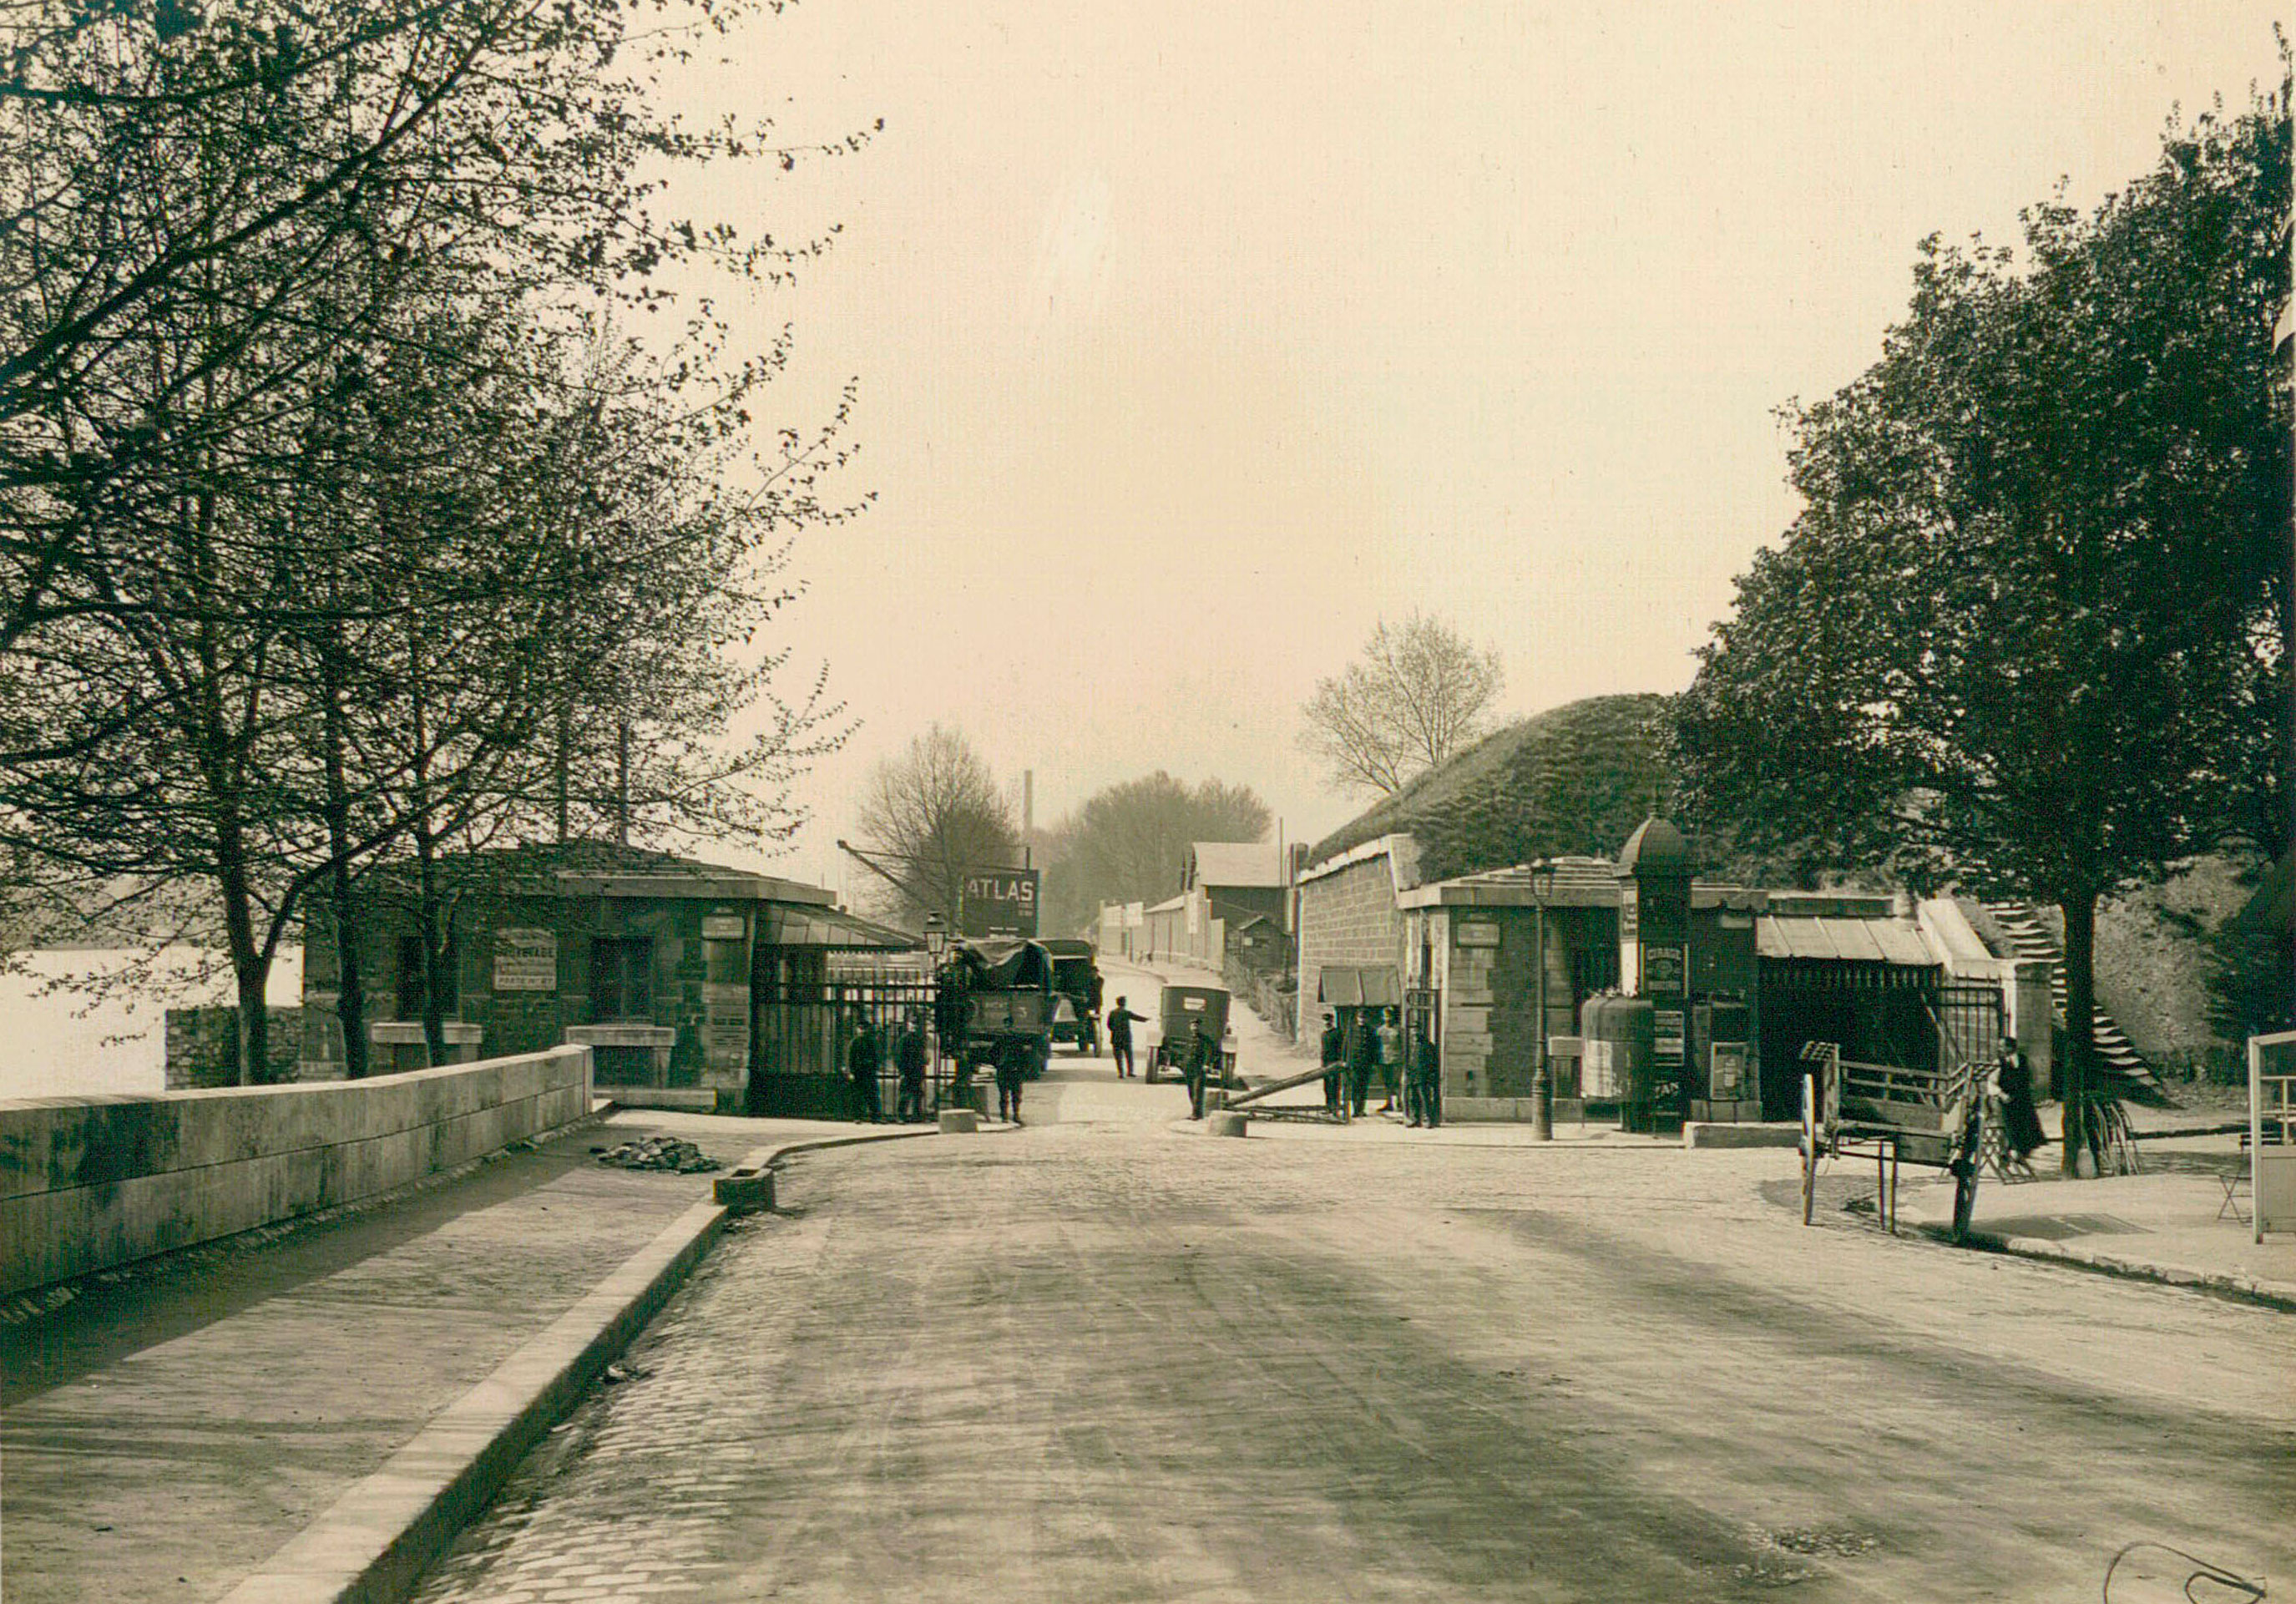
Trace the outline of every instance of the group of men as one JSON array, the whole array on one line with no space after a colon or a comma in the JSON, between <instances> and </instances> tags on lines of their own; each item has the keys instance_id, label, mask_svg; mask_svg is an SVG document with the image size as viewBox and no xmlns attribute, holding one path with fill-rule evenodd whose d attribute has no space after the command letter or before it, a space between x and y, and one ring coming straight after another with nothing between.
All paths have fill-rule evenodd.
<instances>
[{"instance_id":1,"label":"group of men","mask_svg":"<svg viewBox=\"0 0 2296 1604\"><path fill-rule=\"evenodd\" d=\"M1394 1113L1399 1090L1408 1126L1429 1129L1440 1124L1441 1105L1438 1055L1423 1025L1406 1050L1397 1009L1390 1008L1380 1010L1357 1009L1344 1026L1334 1011L1326 1011L1320 1047L1327 1113L1341 1120L1365 1117L1370 1084L1376 1075L1386 1097L1378 1113Z\"/></svg>"},{"instance_id":2,"label":"group of men","mask_svg":"<svg viewBox=\"0 0 2296 1604\"><path fill-rule=\"evenodd\" d=\"M898 1079L896 1123L914 1123L924 1119L925 1085L931 1054L922 1017L913 1011L894 1040L892 1056ZM858 1020L847 1047L846 1068L859 1098L859 1119L871 1123L885 1123L880 1082L885 1056L883 1044L874 1025L865 1016Z\"/></svg>"}]
</instances>

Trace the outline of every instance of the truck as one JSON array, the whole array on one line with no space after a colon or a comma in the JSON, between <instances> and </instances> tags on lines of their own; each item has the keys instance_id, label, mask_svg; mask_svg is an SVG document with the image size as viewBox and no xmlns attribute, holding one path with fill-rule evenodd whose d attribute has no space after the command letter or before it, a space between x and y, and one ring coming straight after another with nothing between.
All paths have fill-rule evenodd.
<instances>
[{"instance_id":1,"label":"truck","mask_svg":"<svg viewBox=\"0 0 2296 1604\"><path fill-rule=\"evenodd\" d=\"M1051 1040L1072 1043L1081 1056L1095 1057L1099 1051L1103 982L1096 967L1096 949L1086 940L1054 938L1040 942L1053 962L1055 999Z\"/></svg>"},{"instance_id":2,"label":"truck","mask_svg":"<svg viewBox=\"0 0 2296 1604\"><path fill-rule=\"evenodd\" d=\"M1025 940L981 939L959 942L938 973L937 1024L944 1052L962 1062L993 1065L1012 1039L1026 1041L1031 1056L1030 1079L1041 1076L1049 1059L1056 996L1053 958L1040 942Z\"/></svg>"}]
</instances>

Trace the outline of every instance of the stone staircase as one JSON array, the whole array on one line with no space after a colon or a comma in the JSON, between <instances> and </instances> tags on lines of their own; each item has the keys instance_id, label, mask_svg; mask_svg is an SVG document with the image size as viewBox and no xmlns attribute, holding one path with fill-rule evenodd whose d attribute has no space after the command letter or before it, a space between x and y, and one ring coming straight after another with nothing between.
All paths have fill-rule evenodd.
<instances>
[{"instance_id":1,"label":"stone staircase","mask_svg":"<svg viewBox=\"0 0 2296 1604\"><path fill-rule=\"evenodd\" d=\"M2094 1006L2093 1040L2105 1087L2123 1099L2161 1107L2174 1104L2146 1059L2100 1004ZM2062 948L2033 907L2021 902L1988 901L1981 906L2013 949L2007 956L2028 960L2046 960L2050 964L2051 987L2057 1020L2065 1019L2067 984Z\"/></svg>"}]
</instances>

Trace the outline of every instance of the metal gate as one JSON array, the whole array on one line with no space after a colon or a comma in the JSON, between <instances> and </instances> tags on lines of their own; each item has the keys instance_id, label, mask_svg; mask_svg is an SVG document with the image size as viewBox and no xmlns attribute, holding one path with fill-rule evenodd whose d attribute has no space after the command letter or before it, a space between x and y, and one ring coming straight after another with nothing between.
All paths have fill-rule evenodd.
<instances>
[{"instance_id":1,"label":"metal gate","mask_svg":"<svg viewBox=\"0 0 2296 1604\"><path fill-rule=\"evenodd\" d=\"M2003 995L1998 983L1945 980L1938 983L1930 1007L1938 1038L1938 1069L1948 1069L1969 1062L1989 1065L1997 1057L2005 1034Z\"/></svg>"},{"instance_id":2,"label":"metal gate","mask_svg":"<svg viewBox=\"0 0 2296 1604\"><path fill-rule=\"evenodd\" d=\"M1403 1027L1406 1057L1423 1031L1439 1048L1441 1041L1441 991L1437 988L1407 988L1404 991Z\"/></svg>"},{"instance_id":3,"label":"metal gate","mask_svg":"<svg viewBox=\"0 0 2296 1604\"><path fill-rule=\"evenodd\" d=\"M955 1066L940 1041L939 986L931 976L909 970L862 970L831 973L758 975L752 987L752 1057L747 1104L752 1115L848 1119L865 1114L863 1095L847 1067L853 1043L865 1024L874 1040L880 1108L888 1119L898 1115L899 1091L895 1046L912 1026L925 1036L928 1063L924 1115L953 1103L950 1090Z\"/></svg>"}]
</instances>

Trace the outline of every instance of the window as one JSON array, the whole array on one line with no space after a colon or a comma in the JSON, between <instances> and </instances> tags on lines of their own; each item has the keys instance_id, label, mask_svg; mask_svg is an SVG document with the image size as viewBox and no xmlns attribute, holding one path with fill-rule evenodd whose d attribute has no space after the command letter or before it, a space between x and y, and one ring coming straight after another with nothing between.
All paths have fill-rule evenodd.
<instances>
[{"instance_id":1,"label":"window","mask_svg":"<svg viewBox=\"0 0 2296 1604\"><path fill-rule=\"evenodd\" d=\"M422 1018L428 985L422 935L411 933L401 935L398 942L397 983L398 1019L405 1022ZM451 928L446 941L444 990L439 1002L442 1016L452 1017L457 1011L459 1002L457 944Z\"/></svg>"},{"instance_id":2,"label":"window","mask_svg":"<svg viewBox=\"0 0 2296 1604\"><path fill-rule=\"evenodd\" d=\"M653 942L650 937L592 937L590 946L590 985L591 1016L593 1023L649 1017L651 1014Z\"/></svg>"}]
</instances>

